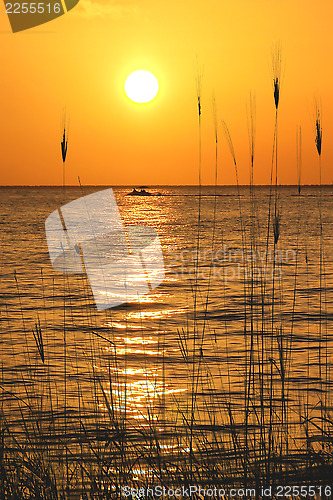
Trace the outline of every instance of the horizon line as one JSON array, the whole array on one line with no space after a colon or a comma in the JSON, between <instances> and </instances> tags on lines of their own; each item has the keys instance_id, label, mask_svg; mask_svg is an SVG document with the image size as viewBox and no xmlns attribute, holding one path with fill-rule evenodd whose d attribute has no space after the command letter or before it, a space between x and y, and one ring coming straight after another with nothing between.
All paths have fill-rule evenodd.
<instances>
[{"instance_id":1,"label":"horizon line","mask_svg":"<svg viewBox=\"0 0 333 500\"><path fill-rule=\"evenodd\" d=\"M208 187L251 187L250 184L216 184L203 184L200 186L197 184L150 184L145 186L146 188L163 187L199 187L203 188ZM129 188L134 187L138 187L138 184L83 184L81 185L77 184L73 185L67 184L65 188L97 187L124 187ZM9 184L7 185L0 185L0 188L22 188L26 187L29 188L33 187L44 188L59 188L64 189L63 185L40 184ZM302 184L299 186L299 184L278 184L278 187L301 187L333 187L333 181L329 184ZM275 187L275 184L254 184L252 187Z\"/></svg>"}]
</instances>

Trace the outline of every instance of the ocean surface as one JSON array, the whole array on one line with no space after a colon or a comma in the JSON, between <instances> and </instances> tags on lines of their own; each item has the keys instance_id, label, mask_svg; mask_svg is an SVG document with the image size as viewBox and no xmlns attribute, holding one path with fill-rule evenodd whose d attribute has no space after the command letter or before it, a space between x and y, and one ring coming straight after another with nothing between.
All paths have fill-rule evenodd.
<instances>
[{"instance_id":1,"label":"ocean surface","mask_svg":"<svg viewBox=\"0 0 333 500\"><path fill-rule=\"evenodd\" d=\"M67 187L65 193L62 188L44 187L16 187L0 188L0 213L1 235L0 258L0 315L1 409L13 431L23 436L22 417L34 418L42 425L66 411L71 428L76 429L75 415L79 413L81 422L100 411L106 421L110 411L107 401L112 400L113 411L124 414L133 428L146 425L154 418L182 425L182 415L193 410L193 392L197 426L223 422L221 407L232 408L236 419L241 414L250 358L276 381L276 399L281 381L281 353L285 347L284 369L288 387L290 423L296 430L305 404L316 407L319 391L325 392L328 406L331 391L333 268L333 187L303 187L299 196L297 187L280 187L276 193L268 187L256 187L251 194L249 187L202 187L199 204L198 187L159 187L149 189L162 195L147 197L126 196L133 188L116 186L113 190L124 226L144 225L156 230L162 247L166 277L157 288L122 305L102 311L97 310L86 275L67 275L52 269L45 233L45 220L52 212L70 201L106 188L100 187Z\"/></svg>"}]
</instances>

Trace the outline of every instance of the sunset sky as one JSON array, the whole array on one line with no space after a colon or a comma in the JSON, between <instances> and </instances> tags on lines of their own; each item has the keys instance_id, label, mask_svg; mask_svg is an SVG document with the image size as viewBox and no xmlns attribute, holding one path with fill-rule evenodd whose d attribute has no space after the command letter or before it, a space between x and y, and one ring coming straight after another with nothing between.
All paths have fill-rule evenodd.
<instances>
[{"instance_id":1,"label":"sunset sky","mask_svg":"<svg viewBox=\"0 0 333 500\"><path fill-rule=\"evenodd\" d=\"M212 92L216 95L219 129L219 184L235 184L235 173L221 125L222 118L229 127L239 165L239 179L242 184L249 183L249 154L247 124L247 107L251 91L256 97L256 140L254 180L256 184L269 184L274 122L271 55L273 46L278 42L282 48L282 85L279 115L279 183L296 185L296 127L302 125L302 183L319 183L318 163L314 141L314 99L321 103L323 119L322 183L333 183L333 1L328 0L80 0L78 6L67 14L37 28L13 34L2 2L0 6L1 116L1 185L59 185L63 182L60 146L63 110L65 106L70 119L66 176L68 184L77 185L79 175L83 184L110 185L196 184L198 180L198 127L195 76L195 59L204 67L202 85L202 184L214 184L214 124L212 110ZM148 104L134 104L124 93L124 82L129 73L139 69L151 71L159 81L160 90L156 98Z\"/></svg>"}]
</instances>

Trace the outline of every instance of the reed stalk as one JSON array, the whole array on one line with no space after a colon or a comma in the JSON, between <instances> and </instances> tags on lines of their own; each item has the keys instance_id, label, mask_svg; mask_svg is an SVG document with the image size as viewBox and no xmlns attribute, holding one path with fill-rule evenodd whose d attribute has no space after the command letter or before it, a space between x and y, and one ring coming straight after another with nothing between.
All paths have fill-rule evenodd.
<instances>
[{"instance_id":1,"label":"reed stalk","mask_svg":"<svg viewBox=\"0 0 333 500\"><path fill-rule=\"evenodd\" d=\"M320 105L316 101L315 106L315 143L318 156L319 184L319 198L318 203L320 236L319 247L319 329L318 352L318 367L320 384L322 380L322 366L321 368L322 360L321 354L322 346L322 278L323 256L323 242L322 219L322 114Z\"/></svg>"},{"instance_id":2,"label":"reed stalk","mask_svg":"<svg viewBox=\"0 0 333 500\"><path fill-rule=\"evenodd\" d=\"M63 168L63 186L64 202L65 200L66 181L65 176L65 164L67 155L68 143L68 129L67 131L68 126L66 120L66 111L64 111L63 122L63 128L61 146L61 152Z\"/></svg>"},{"instance_id":3,"label":"reed stalk","mask_svg":"<svg viewBox=\"0 0 333 500\"><path fill-rule=\"evenodd\" d=\"M251 384L254 383L254 337L255 333L254 318L255 281L254 270L254 259L250 259L250 289L249 293L250 301L250 346L249 361L247 361L248 339L246 328L245 329L245 386L244 390L245 408L245 474L245 489L247 486L247 477L248 473L247 468L248 462L249 440L249 419L251 400ZM255 212L256 213L254 190L254 165L255 149L256 127L256 103L254 94L250 93L248 113L247 113L249 145L250 165L250 238L251 256L255 255L256 249Z\"/></svg>"},{"instance_id":4,"label":"reed stalk","mask_svg":"<svg viewBox=\"0 0 333 500\"><path fill-rule=\"evenodd\" d=\"M198 134L198 216L197 231L196 254L196 265L195 274L194 297L193 322L193 334L192 373L191 404L190 433L190 475L192 481L193 453L193 431L195 416L196 399L195 394L195 388L196 380L195 373L196 371L195 364L197 345L198 326L197 313L198 283L199 265L200 243L201 206L201 188L202 150L202 122L201 124L202 108L201 98L202 92L202 88L203 68L199 66L198 59L196 61L195 75L197 102Z\"/></svg>"},{"instance_id":5,"label":"reed stalk","mask_svg":"<svg viewBox=\"0 0 333 500\"><path fill-rule=\"evenodd\" d=\"M298 189L298 194L300 195L301 194L301 190L302 170L302 136L301 125L297 131L296 137L297 157L297 169Z\"/></svg>"},{"instance_id":6,"label":"reed stalk","mask_svg":"<svg viewBox=\"0 0 333 500\"><path fill-rule=\"evenodd\" d=\"M273 85L273 93L275 109L275 118L274 137L275 143L273 146L273 155L275 162L275 192L274 207L273 230L274 237L273 240L273 260L272 283L271 322L271 336L273 341L275 330L275 280L276 258L276 246L279 240L280 232L280 214L278 206L278 113L280 100L281 80L281 49L278 43L273 50L272 57ZM271 469L270 468L270 460L272 452L272 448L274 444L269 433L268 458L268 467L267 471L268 475L267 480L270 480ZM272 407L271 403L269 409L270 432L271 434L272 412ZM272 391L272 370L271 372L270 382L271 386L270 391Z\"/></svg>"}]
</instances>

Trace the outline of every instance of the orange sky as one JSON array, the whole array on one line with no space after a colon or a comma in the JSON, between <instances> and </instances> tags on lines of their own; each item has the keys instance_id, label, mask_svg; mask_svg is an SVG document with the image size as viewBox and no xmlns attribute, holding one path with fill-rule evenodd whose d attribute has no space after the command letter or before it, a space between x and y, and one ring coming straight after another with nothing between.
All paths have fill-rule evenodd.
<instances>
[{"instance_id":1,"label":"orange sky","mask_svg":"<svg viewBox=\"0 0 333 500\"><path fill-rule=\"evenodd\" d=\"M255 93L257 122L256 129L255 184L269 183L274 121L271 60L272 47L278 41L282 45L283 77L279 114L279 181L284 184L297 184L296 161L296 127L302 125L303 151L303 183L319 182L318 166L313 133L314 95L321 100L323 115L323 183L333 182L333 36L332 32L333 0L82 0L71 12L43 26L15 34L11 33L4 6L0 3L1 119L1 185L55 185L63 183L60 147L62 110L66 105L70 118L70 132L67 162L67 183L77 185L78 174L83 184L196 184L198 180L198 133L194 63L197 56L204 69L202 92L202 184L214 184L214 132L211 97L215 90L219 122L225 120L232 136L239 167L239 182L247 184L249 180L249 158L246 108L251 90ZM137 69L145 69L154 73L159 80L160 91L156 99L148 104L134 104L124 95L123 84L128 74ZM219 126L220 147L219 158L219 184L235 184L234 169L222 130Z\"/></svg>"}]
</instances>

